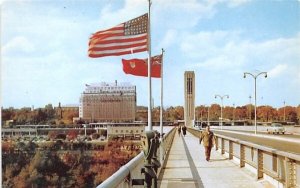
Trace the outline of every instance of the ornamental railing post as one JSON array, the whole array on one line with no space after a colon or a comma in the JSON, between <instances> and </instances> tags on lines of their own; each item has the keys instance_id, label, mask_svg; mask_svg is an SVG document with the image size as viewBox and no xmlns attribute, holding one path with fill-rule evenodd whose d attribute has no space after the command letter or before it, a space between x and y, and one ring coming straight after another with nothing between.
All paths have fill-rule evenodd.
<instances>
[{"instance_id":1,"label":"ornamental railing post","mask_svg":"<svg viewBox=\"0 0 300 188\"><path fill-rule=\"evenodd\" d=\"M259 149L257 149L257 179L259 179L263 178L263 151Z\"/></svg>"},{"instance_id":2,"label":"ornamental railing post","mask_svg":"<svg viewBox=\"0 0 300 188\"><path fill-rule=\"evenodd\" d=\"M215 140L215 144L216 148L215 146L216 152L218 150L219 146L219 142L218 141L219 139L216 135Z\"/></svg>"},{"instance_id":3,"label":"ornamental railing post","mask_svg":"<svg viewBox=\"0 0 300 188\"><path fill-rule=\"evenodd\" d=\"M233 159L233 143L230 139L229 142L229 159Z\"/></svg>"},{"instance_id":4,"label":"ornamental railing post","mask_svg":"<svg viewBox=\"0 0 300 188\"><path fill-rule=\"evenodd\" d=\"M221 154L223 155L225 153L225 149L224 138L221 138Z\"/></svg>"},{"instance_id":5,"label":"ornamental railing post","mask_svg":"<svg viewBox=\"0 0 300 188\"><path fill-rule=\"evenodd\" d=\"M297 179L296 172L296 162L294 160L290 159L287 157L285 157L285 176L286 174L285 179L285 187L289 188L296 187L296 177Z\"/></svg>"},{"instance_id":6,"label":"ornamental railing post","mask_svg":"<svg viewBox=\"0 0 300 188\"><path fill-rule=\"evenodd\" d=\"M240 165L241 169L243 167L245 167L245 146L242 144L240 144Z\"/></svg>"}]
</instances>

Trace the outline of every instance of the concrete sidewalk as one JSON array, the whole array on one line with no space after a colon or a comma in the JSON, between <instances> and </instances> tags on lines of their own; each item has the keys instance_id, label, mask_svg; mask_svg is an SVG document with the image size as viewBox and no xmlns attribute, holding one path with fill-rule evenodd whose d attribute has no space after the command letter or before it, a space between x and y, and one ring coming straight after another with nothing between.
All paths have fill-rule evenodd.
<instances>
[{"instance_id":1,"label":"concrete sidewalk","mask_svg":"<svg viewBox=\"0 0 300 188\"><path fill-rule=\"evenodd\" d=\"M208 163L205 159L204 147L199 144L199 139L189 133L184 137L180 136L176 133L167 161L166 165L162 170L158 182L160 188L193 188L197 187L202 188L202 187L209 188L241 188L253 188L264 187L268 188L274 187L265 180L256 181L256 176L248 170L244 168L240 168L239 165L230 160L227 159L213 148L211 155L211 159Z\"/></svg>"}]
</instances>

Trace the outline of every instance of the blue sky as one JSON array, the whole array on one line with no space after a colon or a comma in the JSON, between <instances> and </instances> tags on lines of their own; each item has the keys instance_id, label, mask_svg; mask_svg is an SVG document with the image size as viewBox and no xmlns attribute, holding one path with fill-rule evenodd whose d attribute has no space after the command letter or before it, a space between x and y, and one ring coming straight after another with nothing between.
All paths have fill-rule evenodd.
<instances>
[{"instance_id":1,"label":"blue sky","mask_svg":"<svg viewBox=\"0 0 300 188\"><path fill-rule=\"evenodd\" d=\"M223 95L227 94L231 97L224 100L224 105L244 105L249 103L249 95L254 95L254 79L250 77L243 79L243 72L257 73L262 70L268 72L268 78L257 77L257 105L283 106L283 100L288 105L296 106L300 104L300 1L294 0L281 1L265 0L209 0L205 1L189 0L184 1L178 0L153 0L151 13L152 55L160 54L161 48L165 48L164 67L164 102L166 106L183 105L183 79L184 71L189 70L195 71L196 77L196 105L220 103L220 99L214 99L215 94ZM147 78L137 77L124 74L122 70L121 58L146 58L148 53L141 53L117 57L93 58L87 57L88 41L91 34L97 31L109 28L145 13L148 9L148 0L86 0L0 0L1 4L1 104L4 108L12 106L17 108L28 106L42 107L51 102L55 107L60 101L63 105L70 104L79 104L79 98L85 87L85 84L105 81L109 82L129 82L137 86L137 105L147 105L148 93ZM160 83L159 79L153 79L153 94L155 106L159 105Z\"/></svg>"}]
</instances>

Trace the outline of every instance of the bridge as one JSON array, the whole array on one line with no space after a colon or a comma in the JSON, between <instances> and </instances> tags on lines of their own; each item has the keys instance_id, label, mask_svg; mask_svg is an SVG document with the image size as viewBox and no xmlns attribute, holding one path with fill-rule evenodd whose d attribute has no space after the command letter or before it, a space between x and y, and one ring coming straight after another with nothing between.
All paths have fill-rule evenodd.
<instances>
[{"instance_id":1,"label":"bridge","mask_svg":"<svg viewBox=\"0 0 300 188\"><path fill-rule=\"evenodd\" d=\"M190 188L199 187L199 188L232 187L300 187L300 142L299 138L295 139L295 143L291 143L293 150L288 152L281 148L271 147L238 138L233 134L223 134L223 130L214 130L217 141L212 151L211 159L208 163L205 159L203 146L199 144L199 138L200 130L193 128L188 128L187 136L179 135L174 127L169 129L171 130L162 138L158 151L158 155L162 166L157 171L157 179L154 179L152 186L157 182L157 187L166 188ZM144 153L142 152L110 177L99 185L98 188L107 188L120 187L124 188L131 187L145 187L140 180L144 178L144 174L140 172L144 167ZM288 148L289 140L283 140L281 144L275 145L284 145ZM257 136L254 140L259 140ZM270 137L265 139L270 141Z\"/></svg>"}]
</instances>

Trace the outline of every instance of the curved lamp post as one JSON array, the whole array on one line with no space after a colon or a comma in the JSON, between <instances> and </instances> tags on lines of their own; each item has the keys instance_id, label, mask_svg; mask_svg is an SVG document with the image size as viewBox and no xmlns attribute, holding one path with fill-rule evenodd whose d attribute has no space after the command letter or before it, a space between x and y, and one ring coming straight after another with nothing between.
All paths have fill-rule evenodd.
<instances>
[{"instance_id":1,"label":"curved lamp post","mask_svg":"<svg viewBox=\"0 0 300 188\"><path fill-rule=\"evenodd\" d=\"M257 134L257 119L256 104L257 100L256 93L256 78L261 75L264 75L265 78L267 78L267 72L259 72L259 73L255 75L251 73L247 72L244 72L244 78L246 78L246 75L249 75L253 77L255 82L255 92L254 90L255 94L255 134Z\"/></svg>"},{"instance_id":2,"label":"curved lamp post","mask_svg":"<svg viewBox=\"0 0 300 188\"><path fill-rule=\"evenodd\" d=\"M224 96L219 95L215 95L215 98L219 97L221 100L221 129L223 129L222 125L223 127L223 113L222 115L223 101L224 97L230 98L229 97L229 95L222 95Z\"/></svg>"}]
</instances>

